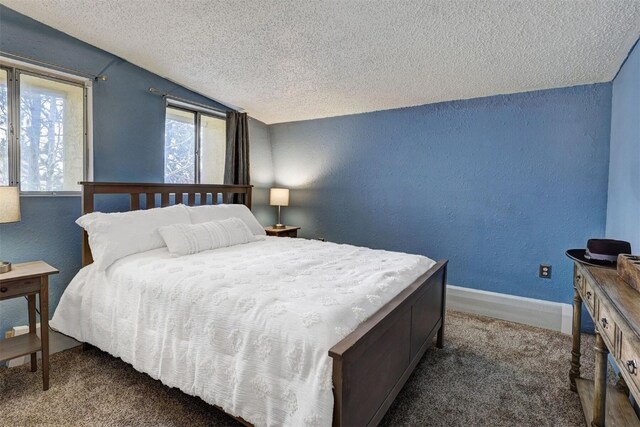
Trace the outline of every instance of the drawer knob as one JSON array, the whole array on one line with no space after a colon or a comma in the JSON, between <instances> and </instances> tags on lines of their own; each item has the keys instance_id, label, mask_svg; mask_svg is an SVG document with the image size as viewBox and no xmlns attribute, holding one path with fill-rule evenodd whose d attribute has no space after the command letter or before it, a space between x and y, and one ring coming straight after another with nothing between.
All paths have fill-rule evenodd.
<instances>
[{"instance_id":1,"label":"drawer knob","mask_svg":"<svg viewBox=\"0 0 640 427\"><path fill-rule=\"evenodd\" d=\"M634 375L638 374L637 373L638 368L636 360L628 360L626 363L627 369L630 374Z\"/></svg>"},{"instance_id":2,"label":"drawer knob","mask_svg":"<svg viewBox=\"0 0 640 427\"><path fill-rule=\"evenodd\" d=\"M603 317L601 320L602 327L606 329L607 327L608 329L608 321L607 319Z\"/></svg>"},{"instance_id":3,"label":"drawer knob","mask_svg":"<svg viewBox=\"0 0 640 427\"><path fill-rule=\"evenodd\" d=\"M1 287L0 290L0 292L4 293L8 291L8 288L4 287Z\"/></svg>"}]
</instances>

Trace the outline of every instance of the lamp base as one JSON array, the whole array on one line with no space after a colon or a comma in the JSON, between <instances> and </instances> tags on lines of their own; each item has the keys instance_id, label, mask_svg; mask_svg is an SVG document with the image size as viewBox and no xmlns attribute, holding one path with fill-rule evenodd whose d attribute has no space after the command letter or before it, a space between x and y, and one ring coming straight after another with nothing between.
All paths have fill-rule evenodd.
<instances>
[{"instance_id":1,"label":"lamp base","mask_svg":"<svg viewBox=\"0 0 640 427\"><path fill-rule=\"evenodd\" d=\"M10 271L11 271L11 266L13 265L9 262L0 260L0 274L2 273L6 273Z\"/></svg>"},{"instance_id":2,"label":"lamp base","mask_svg":"<svg viewBox=\"0 0 640 427\"><path fill-rule=\"evenodd\" d=\"M286 228L286 225L282 224L276 224L272 227L275 229L282 229Z\"/></svg>"}]
</instances>

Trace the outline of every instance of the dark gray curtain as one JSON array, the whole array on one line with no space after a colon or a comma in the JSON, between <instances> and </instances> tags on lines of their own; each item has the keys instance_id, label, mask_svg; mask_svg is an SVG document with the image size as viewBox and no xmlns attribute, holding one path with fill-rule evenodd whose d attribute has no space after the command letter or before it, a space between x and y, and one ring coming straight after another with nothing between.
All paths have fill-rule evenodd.
<instances>
[{"instance_id":1,"label":"dark gray curtain","mask_svg":"<svg viewBox=\"0 0 640 427\"><path fill-rule=\"evenodd\" d=\"M228 112L226 122L226 135L227 139L224 180L224 184L235 184L246 185L250 184L250 174L248 118L247 113ZM244 203L244 195L240 194L234 195L227 195L225 203Z\"/></svg>"}]
</instances>

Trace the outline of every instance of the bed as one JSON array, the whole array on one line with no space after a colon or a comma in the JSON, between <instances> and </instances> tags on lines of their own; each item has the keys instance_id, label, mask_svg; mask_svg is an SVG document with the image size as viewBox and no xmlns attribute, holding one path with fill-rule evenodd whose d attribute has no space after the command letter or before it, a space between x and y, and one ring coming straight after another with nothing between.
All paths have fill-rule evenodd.
<instances>
[{"instance_id":1,"label":"bed","mask_svg":"<svg viewBox=\"0 0 640 427\"><path fill-rule=\"evenodd\" d=\"M446 260L435 262L424 257L309 240L265 237L251 243L178 258L171 257L165 247L122 258L103 273L91 269L92 257L87 236L83 231L83 268L65 292L51 324L55 328L123 359L138 370L219 407L246 425L308 425L361 426L378 424L434 339L441 349L444 340ZM251 209L251 186L83 182L83 213L93 212L96 195L123 194L129 197L131 210L182 203L191 206L227 199L239 201Z\"/></svg>"}]
</instances>

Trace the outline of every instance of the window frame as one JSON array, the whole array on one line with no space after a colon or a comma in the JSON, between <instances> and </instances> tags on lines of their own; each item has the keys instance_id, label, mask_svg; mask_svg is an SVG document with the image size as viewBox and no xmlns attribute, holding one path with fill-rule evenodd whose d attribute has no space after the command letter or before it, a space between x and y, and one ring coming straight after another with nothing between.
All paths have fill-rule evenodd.
<instances>
[{"instance_id":1,"label":"window frame","mask_svg":"<svg viewBox=\"0 0 640 427\"><path fill-rule=\"evenodd\" d=\"M194 114L195 137L194 146L194 165L195 169L194 174L194 184L201 184L201 133L202 115L224 121L225 121L225 132L226 130L226 113L221 111L206 108L168 97L166 97L165 114L165 130L167 118L166 113L168 108L176 109ZM166 176L164 176L166 169L166 157L164 158L163 173L163 182L166 182ZM166 147L166 132L165 134L164 143Z\"/></svg>"},{"instance_id":2,"label":"window frame","mask_svg":"<svg viewBox=\"0 0 640 427\"><path fill-rule=\"evenodd\" d=\"M15 60L0 56L0 70L7 72L8 127L8 145L9 185L20 187L20 196L81 196L81 190L71 191L25 191L21 190L20 121L20 75L26 75L83 88L83 157L82 161L83 171L83 180L93 180L93 170L92 145L93 141L92 94L92 80L90 79Z\"/></svg>"}]
</instances>

